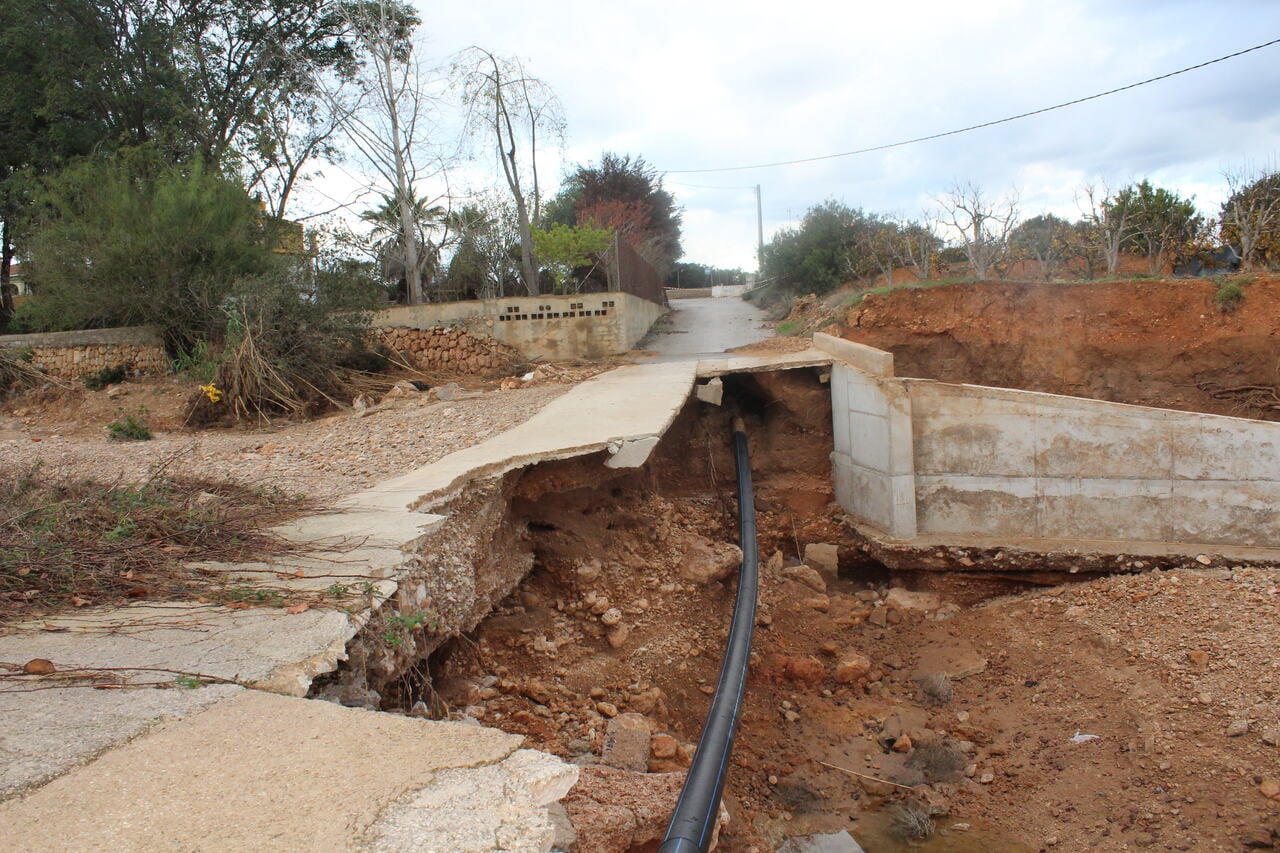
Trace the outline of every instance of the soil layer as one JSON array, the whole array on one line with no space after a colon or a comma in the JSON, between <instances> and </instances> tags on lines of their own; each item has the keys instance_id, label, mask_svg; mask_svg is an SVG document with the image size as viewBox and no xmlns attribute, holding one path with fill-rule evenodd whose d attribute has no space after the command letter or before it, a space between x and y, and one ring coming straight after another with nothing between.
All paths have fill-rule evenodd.
<instances>
[{"instance_id":1,"label":"soil layer","mask_svg":"<svg viewBox=\"0 0 1280 853\"><path fill-rule=\"evenodd\" d=\"M1269 845L1280 828L1280 718L1273 626L1280 611L1280 574L1263 567L1197 567L1113 577L1073 576L1059 559L1049 567L1064 583L1030 588L989 575L889 570L871 560L829 493L829 398L814 370L725 381L747 415L764 565L751 677L725 798L732 818L720 849L768 852L787 837L847 829L875 850L1240 850L1244 844ZM705 571L736 536L728 412L696 403L683 413L644 470L608 473L593 458L541 466L520 483L512 497L511 517L526 526L535 569L475 632L446 646L430 662L433 702L451 714L528 736L531 744L583 764L610 763L607 731L618 715L639 714L653 739L641 765L656 773L687 768L715 684L736 590L732 578ZM935 835L921 847L895 840L890 824L906 805L931 818ZM808 544L836 543L837 565L800 566Z\"/></svg>"},{"instance_id":2,"label":"soil layer","mask_svg":"<svg viewBox=\"0 0 1280 853\"><path fill-rule=\"evenodd\" d=\"M1273 275L1237 276L1246 296L1233 310L1222 310L1214 296L1221 282L1199 279L1147 280L1061 283L987 282L904 289L868 296L841 317L845 338L892 352L900 376L1046 392L1150 406L1280 421L1280 279Z\"/></svg>"}]
</instances>

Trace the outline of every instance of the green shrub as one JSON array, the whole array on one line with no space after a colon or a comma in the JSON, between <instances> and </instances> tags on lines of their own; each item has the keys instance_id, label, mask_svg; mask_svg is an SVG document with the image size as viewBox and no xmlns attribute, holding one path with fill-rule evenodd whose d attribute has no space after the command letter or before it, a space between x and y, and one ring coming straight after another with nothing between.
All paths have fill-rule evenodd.
<instances>
[{"instance_id":1,"label":"green shrub","mask_svg":"<svg viewBox=\"0 0 1280 853\"><path fill-rule=\"evenodd\" d=\"M784 321L779 323L776 328L777 333L782 336L794 336L800 333L804 327L804 321L796 319Z\"/></svg>"},{"instance_id":2,"label":"green shrub","mask_svg":"<svg viewBox=\"0 0 1280 853\"><path fill-rule=\"evenodd\" d=\"M109 439L120 441L134 441L151 440L153 436L147 422L145 409L139 409L137 413L126 413L116 420L111 422L107 426Z\"/></svg>"},{"instance_id":3,"label":"green shrub","mask_svg":"<svg viewBox=\"0 0 1280 853\"><path fill-rule=\"evenodd\" d=\"M1234 311L1244 299L1245 293L1239 282L1235 280L1229 279L1222 282L1216 290L1214 298L1221 311L1228 313Z\"/></svg>"},{"instance_id":4,"label":"green shrub","mask_svg":"<svg viewBox=\"0 0 1280 853\"><path fill-rule=\"evenodd\" d=\"M83 379L84 386L91 391L98 391L110 385L117 384L123 382L127 375L127 367L124 363L104 368L93 373L86 375Z\"/></svg>"},{"instance_id":5,"label":"green shrub","mask_svg":"<svg viewBox=\"0 0 1280 853\"><path fill-rule=\"evenodd\" d=\"M181 352L171 363L171 368L174 373L204 384L211 382L217 367L218 362L206 341L201 340L188 350Z\"/></svg>"}]
</instances>

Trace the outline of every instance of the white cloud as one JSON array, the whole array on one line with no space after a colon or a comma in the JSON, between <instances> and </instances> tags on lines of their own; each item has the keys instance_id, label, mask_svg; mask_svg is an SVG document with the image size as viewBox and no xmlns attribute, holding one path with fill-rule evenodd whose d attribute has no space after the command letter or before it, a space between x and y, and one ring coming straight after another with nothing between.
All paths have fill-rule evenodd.
<instances>
[{"instance_id":1,"label":"white cloud","mask_svg":"<svg viewBox=\"0 0 1280 853\"><path fill-rule=\"evenodd\" d=\"M443 58L473 43L527 58L529 71L550 83L564 103L570 132L563 163L596 160L605 149L639 155L662 170L722 167L835 153L985 121L1071 99L1200 62L1280 35L1280 4L1231 0L1210 4L1190 2L908 2L872 4L793 0L789 3L735 2L602 4L577 0L547 4L502 1L479 4L420 4L430 52ZM698 262L755 267L755 209L751 192L686 188L679 185L763 185L766 234L830 195L870 210L913 214L956 180L972 180L996 194L1018 185L1026 215L1045 210L1073 216L1075 190L1084 179L1103 176L1114 184L1145 176L1190 195L1206 210L1214 210L1222 197L1221 172L1245 162L1273 161L1280 146L1280 45L1185 75L1039 117L887 152L768 170L670 176L671 188L685 207L685 257ZM562 165L553 156L545 168L555 175Z\"/></svg>"}]
</instances>

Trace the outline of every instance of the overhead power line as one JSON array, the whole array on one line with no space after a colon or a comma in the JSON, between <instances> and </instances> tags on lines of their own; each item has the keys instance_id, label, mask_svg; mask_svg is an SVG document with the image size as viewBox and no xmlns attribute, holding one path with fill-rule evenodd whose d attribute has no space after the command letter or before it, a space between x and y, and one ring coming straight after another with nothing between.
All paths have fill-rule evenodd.
<instances>
[{"instance_id":1,"label":"overhead power line","mask_svg":"<svg viewBox=\"0 0 1280 853\"><path fill-rule=\"evenodd\" d=\"M699 174L738 171L779 167L842 158L885 150L961 134L1042 114L1098 99L1187 73L1251 53L1280 43L1280 37L1269 41L1200 63L1105 91L1053 105L1002 118L947 131L850 151L783 161L737 166L699 169L667 170L664 174Z\"/></svg>"}]
</instances>

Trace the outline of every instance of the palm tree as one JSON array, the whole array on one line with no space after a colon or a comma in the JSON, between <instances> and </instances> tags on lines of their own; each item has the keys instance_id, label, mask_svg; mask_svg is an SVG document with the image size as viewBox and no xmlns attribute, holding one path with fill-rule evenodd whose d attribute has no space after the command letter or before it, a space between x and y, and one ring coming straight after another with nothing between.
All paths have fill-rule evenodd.
<instances>
[{"instance_id":1,"label":"palm tree","mask_svg":"<svg viewBox=\"0 0 1280 853\"><path fill-rule=\"evenodd\" d=\"M376 257L383 277L397 282L397 291L407 302L411 297L407 255L415 255L417 263L417 282L431 282L439 270L441 249L448 236L448 210L420 198L414 198L410 206L416 231L416 253L405 252L400 206L393 197L383 196L381 205L361 213L361 218L372 226L371 236ZM440 241L433 241L429 235L440 229L445 229Z\"/></svg>"}]
</instances>

